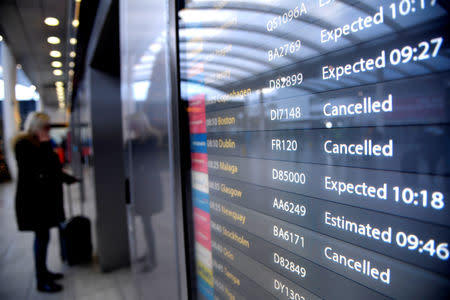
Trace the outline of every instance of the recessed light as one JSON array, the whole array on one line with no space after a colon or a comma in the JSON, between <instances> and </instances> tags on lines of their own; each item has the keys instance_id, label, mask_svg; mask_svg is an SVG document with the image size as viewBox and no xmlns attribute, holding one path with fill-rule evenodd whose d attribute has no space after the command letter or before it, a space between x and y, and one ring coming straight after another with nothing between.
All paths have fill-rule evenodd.
<instances>
[{"instance_id":1,"label":"recessed light","mask_svg":"<svg viewBox=\"0 0 450 300\"><path fill-rule=\"evenodd\" d=\"M55 82L55 86L59 87L57 86L63 86L63 82L61 81L57 81Z\"/></svg>"},{"instance_id":2,"label":"recessed light","mask_svg":"<svg viewBox=\"0 0 450 300\"><path fill-rule=\"evenodd\" d=\"M60 68L62 67L62 63L59 61L52 61L51 64L52 67L56 68Z\"/></svg>"},{"instance_id":3,"label":"recessed light","mask_svg":"<svg viewBox=\"0 0 450 300\"><path fill-rule=\"evenodd\" d=\"M75 38L70 38L70 44L74 45L77 44L77 39Z\"/></svg>"},{"instance_id":4,"label":"recessed light","mask_svg":"<svg viewBox=\"0 0 450 300\"><path fill-rule=\"evenodd\" d=\"M53 57L57 58L61 57L61 52L56 50L52 50L54 51L50 51L50 56Z\"/></svg>"},{"instance_id":5,"label":"recessed light","mask_svg":"<svg viewBox=\"0 0 450 300\"><path fill-rule=\"evenodd\" d=\"M75 19L72 21L72 26L74 27L78 27L79 25L79 20Z\"/></svg>"},{"instance_id":6,"label":"recessed light","mask_svg":"<svg viewBox=\"0 0 450 300\"><path fill-rule=\"evenodd\" d=\"M75 66L75 64L72 60L70 63L69 61L69 66L70 68L74 68Z\"/></svg>"},{"instance_id":7,"label":"recessed light","mask_svg":"<svg viewBox=\"0 0 450 300\"><path fill-rule=\"evenodd\" d=\"M51 36L47 38L47 42L50 44L58 44L60 43L60 39L58 37L54 36Z\"/></svg>"},{"instance_id":8,"label":"recessed light","mask_svg":"<svg viewBox=\"0 0 450 300\"><path fill-rule=\"evenodd\" d=\"M49 26L55 26L59 25L59 20L57 18L51 17L47 17L46 19L45 17L44 23Z\"/></svg>"},{"instance_id":9,"label":"recessed light","mask_svg":"<svg viewBox=\"0 0 450 300\"><path fill-rule=\"evenodd\" d=\"M0 34L0 43L3 39L3 38Z\"/></svg>"},{"instance_id":10,"label":"recessed light","mask_svg":"<svg viewBox=\"0 0 450 300\"><path fill-rule=\"evenodd\" d=\"M70 57L73 58L77 57L76 56L76 52L72 51L70 53Z\"/></svg>"},{"instance_id":11,"label":"recessed light","mask_svg":"<svg viewBox=\"0 0 450 300\"><path fill-rule=\"evenodd\" d=\"M68 74L71 76L75 75L74 74L74 71L73 70L69 70Z\"/></svg>"},{"instance_id":12,"label":"recessed light","mask_svg":"<svg viewBox=\"0 0 450 300\"><path fill-rule=\"evenodd\" d=\"M54 69L56 70L53 70L53 74L56 76L61 76L63 74L62 70L58 69Z\"/></svg>"},{"instance_id":13,"label":"recessed light","mask_svg":"<svg viewBox=\"0 0 450 300\"><path fill-rule=\"evenodd\" d=\"M22 70L22 65L21 64L17 64L16 67L16 68L20 70L21 68Z\"/></svg>"}]
</instances>

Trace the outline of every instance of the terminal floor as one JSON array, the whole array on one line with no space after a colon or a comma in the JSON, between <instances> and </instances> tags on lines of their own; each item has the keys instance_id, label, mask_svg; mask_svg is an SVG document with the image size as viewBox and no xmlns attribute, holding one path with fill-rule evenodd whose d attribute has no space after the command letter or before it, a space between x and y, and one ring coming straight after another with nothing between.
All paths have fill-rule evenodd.
<instances>
[{"instance_id":1,"label":"terminal floor","mask_svg":"<svg viewBox=\"0 0 450 300\"><path fill-rule=\"evenodd\" d=\"M34 276L34 267L32 247L33 241L33 234L28 232L21 232L17 231L14 208L14 200L15 188L14 183L1 183L0 188L0 300L21 299L31 300L38 299L78 300L103 299L113 300L120 299L133 299L133 291L132 278L130 269L125 269L103 274L95 263L85 266L69 267L61 262L59 256L59 248L57 231L52 229L48 257L48 266L50 270L64 273L65 277L61 282L65 289L60 293L54 294L41 293L37 291ZM86 214L92 219L95 205L87 200L86 207ZM73 203L78 203L76 192L71 194ZM74 210L78 212L78 206L74 205ZM76 191L76 187L72 187L70 191Z\"/></svg>"}]
</instances>

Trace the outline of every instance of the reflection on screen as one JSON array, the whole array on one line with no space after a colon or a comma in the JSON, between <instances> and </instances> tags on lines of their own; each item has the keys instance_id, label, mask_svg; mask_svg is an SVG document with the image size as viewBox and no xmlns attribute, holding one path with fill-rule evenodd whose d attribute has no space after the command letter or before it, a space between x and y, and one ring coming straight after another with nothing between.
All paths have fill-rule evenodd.
<instances>
[{"instance_id":1,"label":"reflection on screen","mask_svg":"<svg viewBox=\"0 0 450 300\"><path fill-rule=\"evenodd\" d=\"M179 45L181 100L187 103L189 117L193 219L196 274L194 279L197 299L447 299L450 294L449 240L450 236L449 192L450 158L449 120L450 68L448 1L431 0L377 0L367 1L345 0L249 0L245 1L187 1L179 13Z\"/></svg>"}]
</instances>

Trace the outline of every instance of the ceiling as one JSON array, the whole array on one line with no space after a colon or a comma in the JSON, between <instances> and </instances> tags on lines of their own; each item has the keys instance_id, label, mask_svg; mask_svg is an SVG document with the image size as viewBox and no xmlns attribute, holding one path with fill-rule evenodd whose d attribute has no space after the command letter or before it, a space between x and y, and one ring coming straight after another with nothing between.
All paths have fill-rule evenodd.
<instances>
[{"instance_id":1,"label":"ceiling","mask_svg":"<svg viewBox=\"0 0 450 300\"><path fill-rule=\"evenodd\" d=\"M16 59L16 63L20 64L32 83L36 86L44 105L49 106L58 106L57 96L55 86L55 81L62 81L67 84L70 58L68 56L71 45L69 44L67 35L68 29L68 4L72 1L58 0L0 0L0 32ZM51 62L56 60L60 61L64 66L60 69L64 72L62 76L56 76L52 73L55 68L51 67ZM59 26L49 26L44 23L45 17L56 17L59 21ZM47 42L48 36L56 36L62 41L57 45L52 45ZM58 50L63 55L59 58L54 58L49 56L50 50Z\"/></svg>"}]
</instances>

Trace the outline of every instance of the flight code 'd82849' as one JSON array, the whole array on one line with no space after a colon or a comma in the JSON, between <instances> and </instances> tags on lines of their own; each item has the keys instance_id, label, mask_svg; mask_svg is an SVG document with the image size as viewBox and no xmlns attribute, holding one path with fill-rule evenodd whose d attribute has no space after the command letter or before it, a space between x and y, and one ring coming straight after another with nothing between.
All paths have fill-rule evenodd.
<instances>
[{"instance_id":1,"label":"flight code 'd82849'","mask_svg":"<svg viewBox=\"0 0 450 300\"><path fill-rule=\"evenodd\" d=\"M278 254L279 253L274 252L273 255L273 262L279 265L285 269L291 272L295 273L302 278L306 278L306 268L300 266L291 260Z\"/></svg>"}]
</instances>

